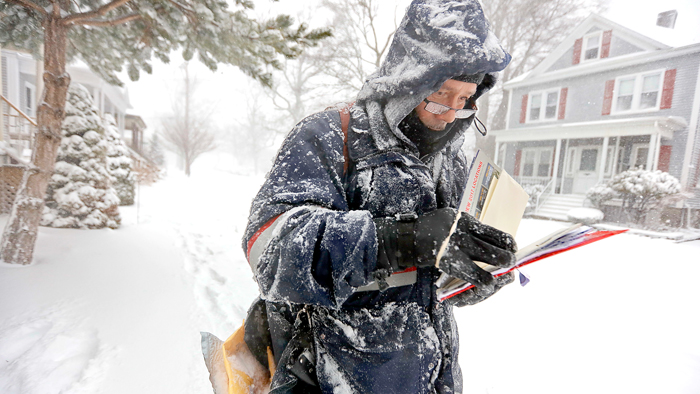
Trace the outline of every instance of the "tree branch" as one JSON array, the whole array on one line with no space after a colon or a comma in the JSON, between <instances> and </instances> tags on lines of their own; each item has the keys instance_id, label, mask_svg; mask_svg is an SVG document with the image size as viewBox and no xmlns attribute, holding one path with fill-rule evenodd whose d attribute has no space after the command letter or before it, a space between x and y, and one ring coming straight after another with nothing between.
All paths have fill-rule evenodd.
<instances>
[{"instance_id":1,"label":"tree branch","mask_svg":"<svg viewBox=\"0 0 700 394\"><path fill-rule=\"evenodd\" d=\"M106 20L86 20L78 23L80 24L92 26L103 27L114 26L130 22L131 21L136 20L141 18L141 15L133 13L122 17Z\"/></svg>"},{"instance_id":2,"label":"tree branch","mask_svg":"<svg viewBox=\"0 0 700 394\"><path fill-rule=\"evenodd\" d=\"M48 15L45 9L34 3L28 0L7 0L8 2L16 4L33 10L37 12L41 15L45 17Z\"/></svg>"},{"instance_id":3,"label":"tree branch","mask_svg":"<svg viewBox=\"0 0 700 394\"><path fill-rule=\"evenodd\" d=\"M63 22L64 25L81 24L84 20L89 20L96 17L102 16L110 11L119 7L133 0L115 0L111 2L100 7L96 10L72 15L65 18Z\"/></svg>"}]
</instances>

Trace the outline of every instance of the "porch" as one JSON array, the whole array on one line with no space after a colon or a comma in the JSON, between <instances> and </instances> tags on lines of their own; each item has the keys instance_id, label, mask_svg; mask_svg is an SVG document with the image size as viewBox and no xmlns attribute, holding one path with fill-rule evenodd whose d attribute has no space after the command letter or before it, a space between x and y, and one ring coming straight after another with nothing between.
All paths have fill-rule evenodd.
<instances>
[{"instance_id":1,"label":"porch","mask_svg":"<svg viewBox=\"0 0 700 394\"><path fill-rule=\"evenodd\" d=\"M674 132L687 128L686 120L676 117L648 117L597 122L567 124L493 131L496 146L494 160L522 185L537 195L535 199L536 211L551 195L565 195L584 196L591 187L631 168L642 168L670 172Z\"/></svg>"}]
</instances>

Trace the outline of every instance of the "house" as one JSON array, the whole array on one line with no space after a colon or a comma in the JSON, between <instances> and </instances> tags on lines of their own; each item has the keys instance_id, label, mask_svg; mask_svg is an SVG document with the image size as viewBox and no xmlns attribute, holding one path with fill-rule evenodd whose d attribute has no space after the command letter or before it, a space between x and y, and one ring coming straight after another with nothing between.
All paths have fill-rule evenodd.
<instances>
[{"instance_id":1,"label":"house","mask_svg":"<svg viewBox=\"0 0 700 394\"><path fill-rule=\"evenodd\" d=\"M36 131L36 115L40 93L43 89L41 77L44 65L25 52L3 47L0 52L0 61L2 76L0 86L2 95L0 102L0 214L9 212L14 201L15 195L24 173L24 164L30 161L34 145L34 138ZM127 115L126 111L132 108L129 101L128 92L124 89L108 84L84 65L75 64L66 67L71 77L71 83L80 83L90 91L101 116L109 113L113 116L122 135L134 149L130 149L130 156L134 163L134 171L138 173L140 179L157 179L158 167L141 156L143 133L146 126L142 119L135 115Z\"/></svg>"},{"instance_id":2,"label":"house","mask_svg":"<svg viewBox=\"0 0 700 394\"><path fill-rule=\"evenodd\" d=\"M680 180L684 190L694 193L694 197L685 201L682 208L700 210L700 191L698 181L700 174L700 137L698 133L698 117L700 113L700 44L672 47L595 14L582 21L561 44L530 72L504 83L504 93L509 103L505 129L489 132L495 139L494 160L524 185L541 185L544 217L562 218L566 212L553 206L567 198L575 205L581 205L589 188L625 170L636 167L666 171ZM549 201L551 210L546 210Z\"/></svg>"},{"instance_id":3,"label":"house","mask_svg":"<svg viewBox=\"0 0 700 394\"><path fill-rule=\"evenodd\" d=\"M22 51L6 48L2 48L0 57L2 76L1 90L2 94L0 133L0 140L5 142L4 146L15 150L18 155L26 159L30 158L33 145L33 137L36 125L36 114L40 93L43 89L41 76L43 72L43 64L37 61L30 55ZM72 83L79 83L86 87L92 94L95 104L101 116L108 113L113 115L122 134L124 135L126 111L132 108L129 102L127 90L109 84L94 73L85 65L75 64L67 67L67 71L70 75ZM9 162L6 156L3 163Z\"/></svg>"}]
</instances>

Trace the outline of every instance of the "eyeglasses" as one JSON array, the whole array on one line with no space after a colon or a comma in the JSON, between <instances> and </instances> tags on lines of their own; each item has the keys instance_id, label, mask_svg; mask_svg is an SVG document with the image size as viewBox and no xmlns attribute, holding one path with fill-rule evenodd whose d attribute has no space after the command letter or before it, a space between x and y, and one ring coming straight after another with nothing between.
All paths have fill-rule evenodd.
<instances>
[{"instance_id":1,"label":"eyeglasses","mask_svg":"<svg viewBox=\"0 0 700 394\"><path fill-rule=\"evenodd\" d=\"M475 104L471 104L472 108L466 108L460 109L452 108L448 106L431 101L430 102L427 98L423 100L426 103L425 110L433 114L437 115L441 115L446 113L451 110L455 110L455 117L459 119L467 118L473 115L477 112L477 108Z\"/></svg>"},{"instance_id":2,"label":"eyeglasses","mask_svg":"<svg viewBox=\"0 0 700 394\"><path fill-rule=\"evenodd\" d=\"M448 106L431 101L426 98L424 101L426 103L425 110L433 114L441 115L451 110L455 110L455 117L459 119L464 119L476 114L478 108L471 100L469 103L471 108L456 109ZM487 129L483 122L481 122L475 115L475 120L472 124L482 136L487 136Z\"/></svg>"}]
</instances>

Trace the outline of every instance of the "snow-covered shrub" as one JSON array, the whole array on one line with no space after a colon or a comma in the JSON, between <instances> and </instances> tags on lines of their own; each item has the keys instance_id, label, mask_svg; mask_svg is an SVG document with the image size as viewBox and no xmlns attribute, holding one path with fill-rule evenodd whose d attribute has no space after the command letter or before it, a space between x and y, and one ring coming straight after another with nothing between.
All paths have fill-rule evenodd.
<instances>
[{"instance_id":1,"label":"snow-covered shrub","mask_svg":"<svg viewBox=\"0 0 700 394\"><path fill-rule=\"evenodd\" d=\"M108 170L112 178L112 184L120 200L119 205L133 205L135 196L135 176L132 170L132 161L129 155L129 150L121 137L114 118L111 114L105 114L104 125L108 144L107 147L107 158Z\"/></svg>"},{"instance_id":2,"label":"snow-covered shrub","mask_svg":"<svg viewBox=\"0 0 700 394\"><path fill-rule=\"evenodd\" d=\"M623 208L627 214L629 219L639 224L643 224L648 211L662 206L672 197L678 195L681 191L680 181L666 172L658 171L649 171L642 169L632 169L616 175L607 183L609 187L616 192L623 202Z\"/></svg>"},{"instance_id":3,"label":"snow-covered shrub","mask_svg":"<svg viewBox=\"0 0 700 394\"><path fill-rule=\"evenodd\" d=\"M537 196L543 192L545 188L545 185L537 184L533 185L527 185L523 187L524 191L528 194L529 198L528 203L529 206L534 206L537 202Z\"/></svg>"},{"instance_id":4,"label":"snow-covered shrub","mask_svg":"<svg viewBox=\"0 0 700 394\"><path fill-rule=\"evenodd\" d=\"M119 199L111 185L110 175L107 169L107 157L108 145L102 120L94 107L91 95L82 85L72 84L69 89L65 109L66 115L62 125L62 140L58 151L54 174L49 183L44 211L41 224L45 226L67 228L118 228L120 221L118 207Z\"/></svg>"},{"instance_id":5,"label":"snow-covered shrub","mask_svg":"<svg viewBox=\"0 0 700 394\"><path fill-rule=\"evenodd\" d=\"M593 187L588 190L586 197L592 204L595 208L601 209L606 202L616 197L617 193L606 183L599 183Z\"/></svg>"},{"instance_id":6,"label":"snow-covered shrub","mask_svg":"<svg viewBox=\"0 0 700 394\"><path fill-rule=\"evenodd\" d=\"M567 216L569 221L580 223L588 225L594 224L602 221L604 217L604 213L598 209L581 207L572 209L567 212Z\"/></svg>"}]
</instances>

